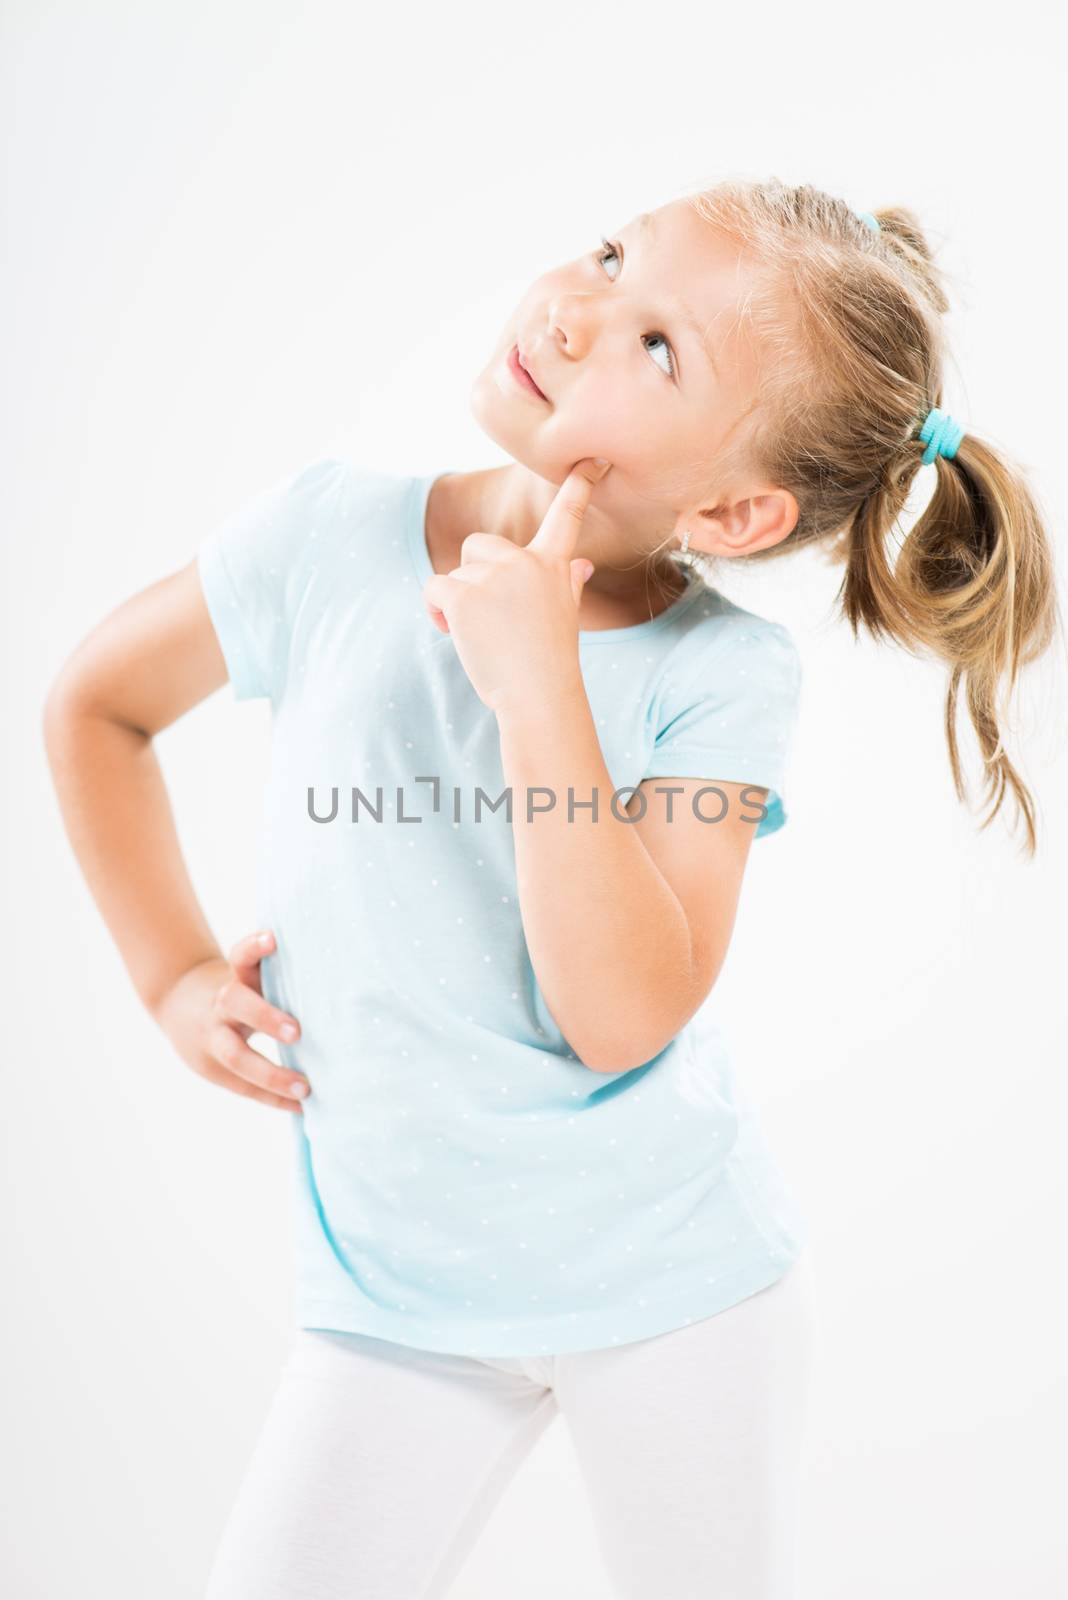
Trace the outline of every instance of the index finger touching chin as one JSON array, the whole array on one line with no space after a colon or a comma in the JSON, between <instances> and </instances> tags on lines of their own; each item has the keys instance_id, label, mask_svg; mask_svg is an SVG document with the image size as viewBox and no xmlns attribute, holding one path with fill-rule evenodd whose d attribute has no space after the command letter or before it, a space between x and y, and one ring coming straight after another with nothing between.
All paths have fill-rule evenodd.
<instances>
[{"instance_id":1,"label":"index finger touching chin","mask_svg":"<svg viewBox=\"0 0 1068 1600\"><path fill-rule=\"evenodd\" d=\"M559 487L540 526L527 547L569 558L573 554L585 513L595 485L608 472L610 464L600 458L585 458L572 468Z\"/></svg>"}]
</instances>

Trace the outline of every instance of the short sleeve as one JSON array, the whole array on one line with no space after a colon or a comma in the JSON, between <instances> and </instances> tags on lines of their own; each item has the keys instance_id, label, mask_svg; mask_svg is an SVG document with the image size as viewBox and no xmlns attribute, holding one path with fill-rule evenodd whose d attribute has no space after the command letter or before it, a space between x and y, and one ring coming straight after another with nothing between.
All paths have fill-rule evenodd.
<instances>
[{"instance_id":1,"label":"short sleeve","mask_svg":"<svg viewBox=\"0 0 1068 1600\"><path fill-rule=\"evenodd\" d=\"M324 457L273 483L228 517L203 540L195 553L203 595L226 663L235 699L269 698L276 701L283 689L294 620L315 571L317 524L324 509L336 492L345 463Z\"/></svg>"},{"instance_id":2,"label":"short sleeve","mask_svg":"<svg viewBox=\"0 0 1068 1600\"><path fill-rule=\"evenodd\" d=\"M765 810L756 827L756 838L778 831L788 818L784 789L799 709L802 677L800 656L787 628L749 615L718 619L722 629L696 671L688 670L680 681L670 674L657 712L657 732L644 777L696 777L768 788ZM754 814L746 801L746 816Z\"/></svg>"}]
</instances>

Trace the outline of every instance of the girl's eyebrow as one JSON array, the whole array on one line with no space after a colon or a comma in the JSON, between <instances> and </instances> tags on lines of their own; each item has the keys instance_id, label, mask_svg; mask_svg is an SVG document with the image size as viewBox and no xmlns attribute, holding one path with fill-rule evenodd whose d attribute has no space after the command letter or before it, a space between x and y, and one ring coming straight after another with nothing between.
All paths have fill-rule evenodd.
<instances>
[{"instance_id":1,"label":"girl's eyebrow","mask_svg":"<svg viewBox=\"0 0 1068 1600\"><path fill-rule=\"evenodd\" d=\"M672 302L681 321L691 332L704 352L715 375L720 376L718 364L697 318L681 299L671 295ZM651 213L641 213L638 219L642 236L653 233L655 228L654 219Z\"/></svg>"}]
</instances>

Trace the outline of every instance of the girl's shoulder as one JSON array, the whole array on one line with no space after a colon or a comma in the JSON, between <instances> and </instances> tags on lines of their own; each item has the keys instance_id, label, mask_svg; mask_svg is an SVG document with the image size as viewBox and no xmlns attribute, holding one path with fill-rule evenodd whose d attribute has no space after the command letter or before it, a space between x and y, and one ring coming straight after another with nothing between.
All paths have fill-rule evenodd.
<instances>
[{"instance_id":1,"label":"girl's shoulder","mask_svg":"<svg viewBox=\"0 0 1068 1600\"><path fill-rule=\"evenodd\" d=\"M356 553L363 530L380 529L383 519L403 517L411 476L372 470L347 455L326 454L304 461L274 479L244 502L211 535L237 567L242 565L268 572L284 566L295 580L339 558L350 558ZM373 553L374 540L368 540L366 554Z\"/></svg>"},{"instance_id":2,"label":"girl's shoulder","mask_svg":"<svg viewBox=\"0 0 1068 1600\"><path fill-rule=\"evenodd\" d=\"M381 501L385 495L402 493L410 479L399 474L376 471L347 456L333 454L320 456L306 462L283 477L274 487L274 493L298 515L337 513L341 517L363 505Z\"/></svg>"},{"instance_id":3,"label":"girl's shoulder","mask_svg":"<svg viewBox=\"0 0 1068 1600\"><path fill-rule=\"evenodd\" d=\"M376 573L386 569L393 545L381 535L392 513L403 518L412 479L408 476L370 471L343 455L321 455L283 473L240 503L199 542L197 560L204 596L224 653L237 699L282 696L294 643L302 626L329 610L350 605L357 592L364 596Z\"/></svg>"},{"instance_id":4,"label":"girl's shoulder","mask_svg":"<svg viewBox=\"0 0 1068 1600\"><path fill-rule=\"evenodd\" d=\"M700 577L700 592L695 602L686 609L677 624L678 637L670 653L669 670L684 679L692 673L713 672L727 663L741 662L740 671L745 672L745 657L800 675L800 656L794 636L784 624L741 606Z\"/></svg>"},{"instance_id":5,"label":"girl's shoulder","mask_svg":"<svg viewBox=\"0 0 1068 1600\"><path fill-rule=\"evenodd\" d=\"M382 503L385 497L405 495L412 481L411 475L376 470L348 455L325 454L302 462L273 481L262 493L262 498L272 500L279 509L286 508L297 514L335 510L341 512L364 503L376 505L378 509L387 509Z\"/></svg>"}]
</instances>

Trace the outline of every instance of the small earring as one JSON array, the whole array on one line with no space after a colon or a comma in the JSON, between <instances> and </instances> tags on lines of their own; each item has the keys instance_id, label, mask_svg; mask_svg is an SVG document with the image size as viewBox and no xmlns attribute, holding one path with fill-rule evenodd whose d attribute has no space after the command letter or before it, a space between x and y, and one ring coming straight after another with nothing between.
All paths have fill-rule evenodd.
<instances>
[{"instance_id":1,"label":"small earring","mask_svg":"<svg viewBox=\"0 0 1068 1600\"><path fill-rule=\"evenodd\" d=\"M685 532L680 542L680 553L684 555L688 553L689 545L691 534L689 527Z\"/></svg>"}]
</instances>

